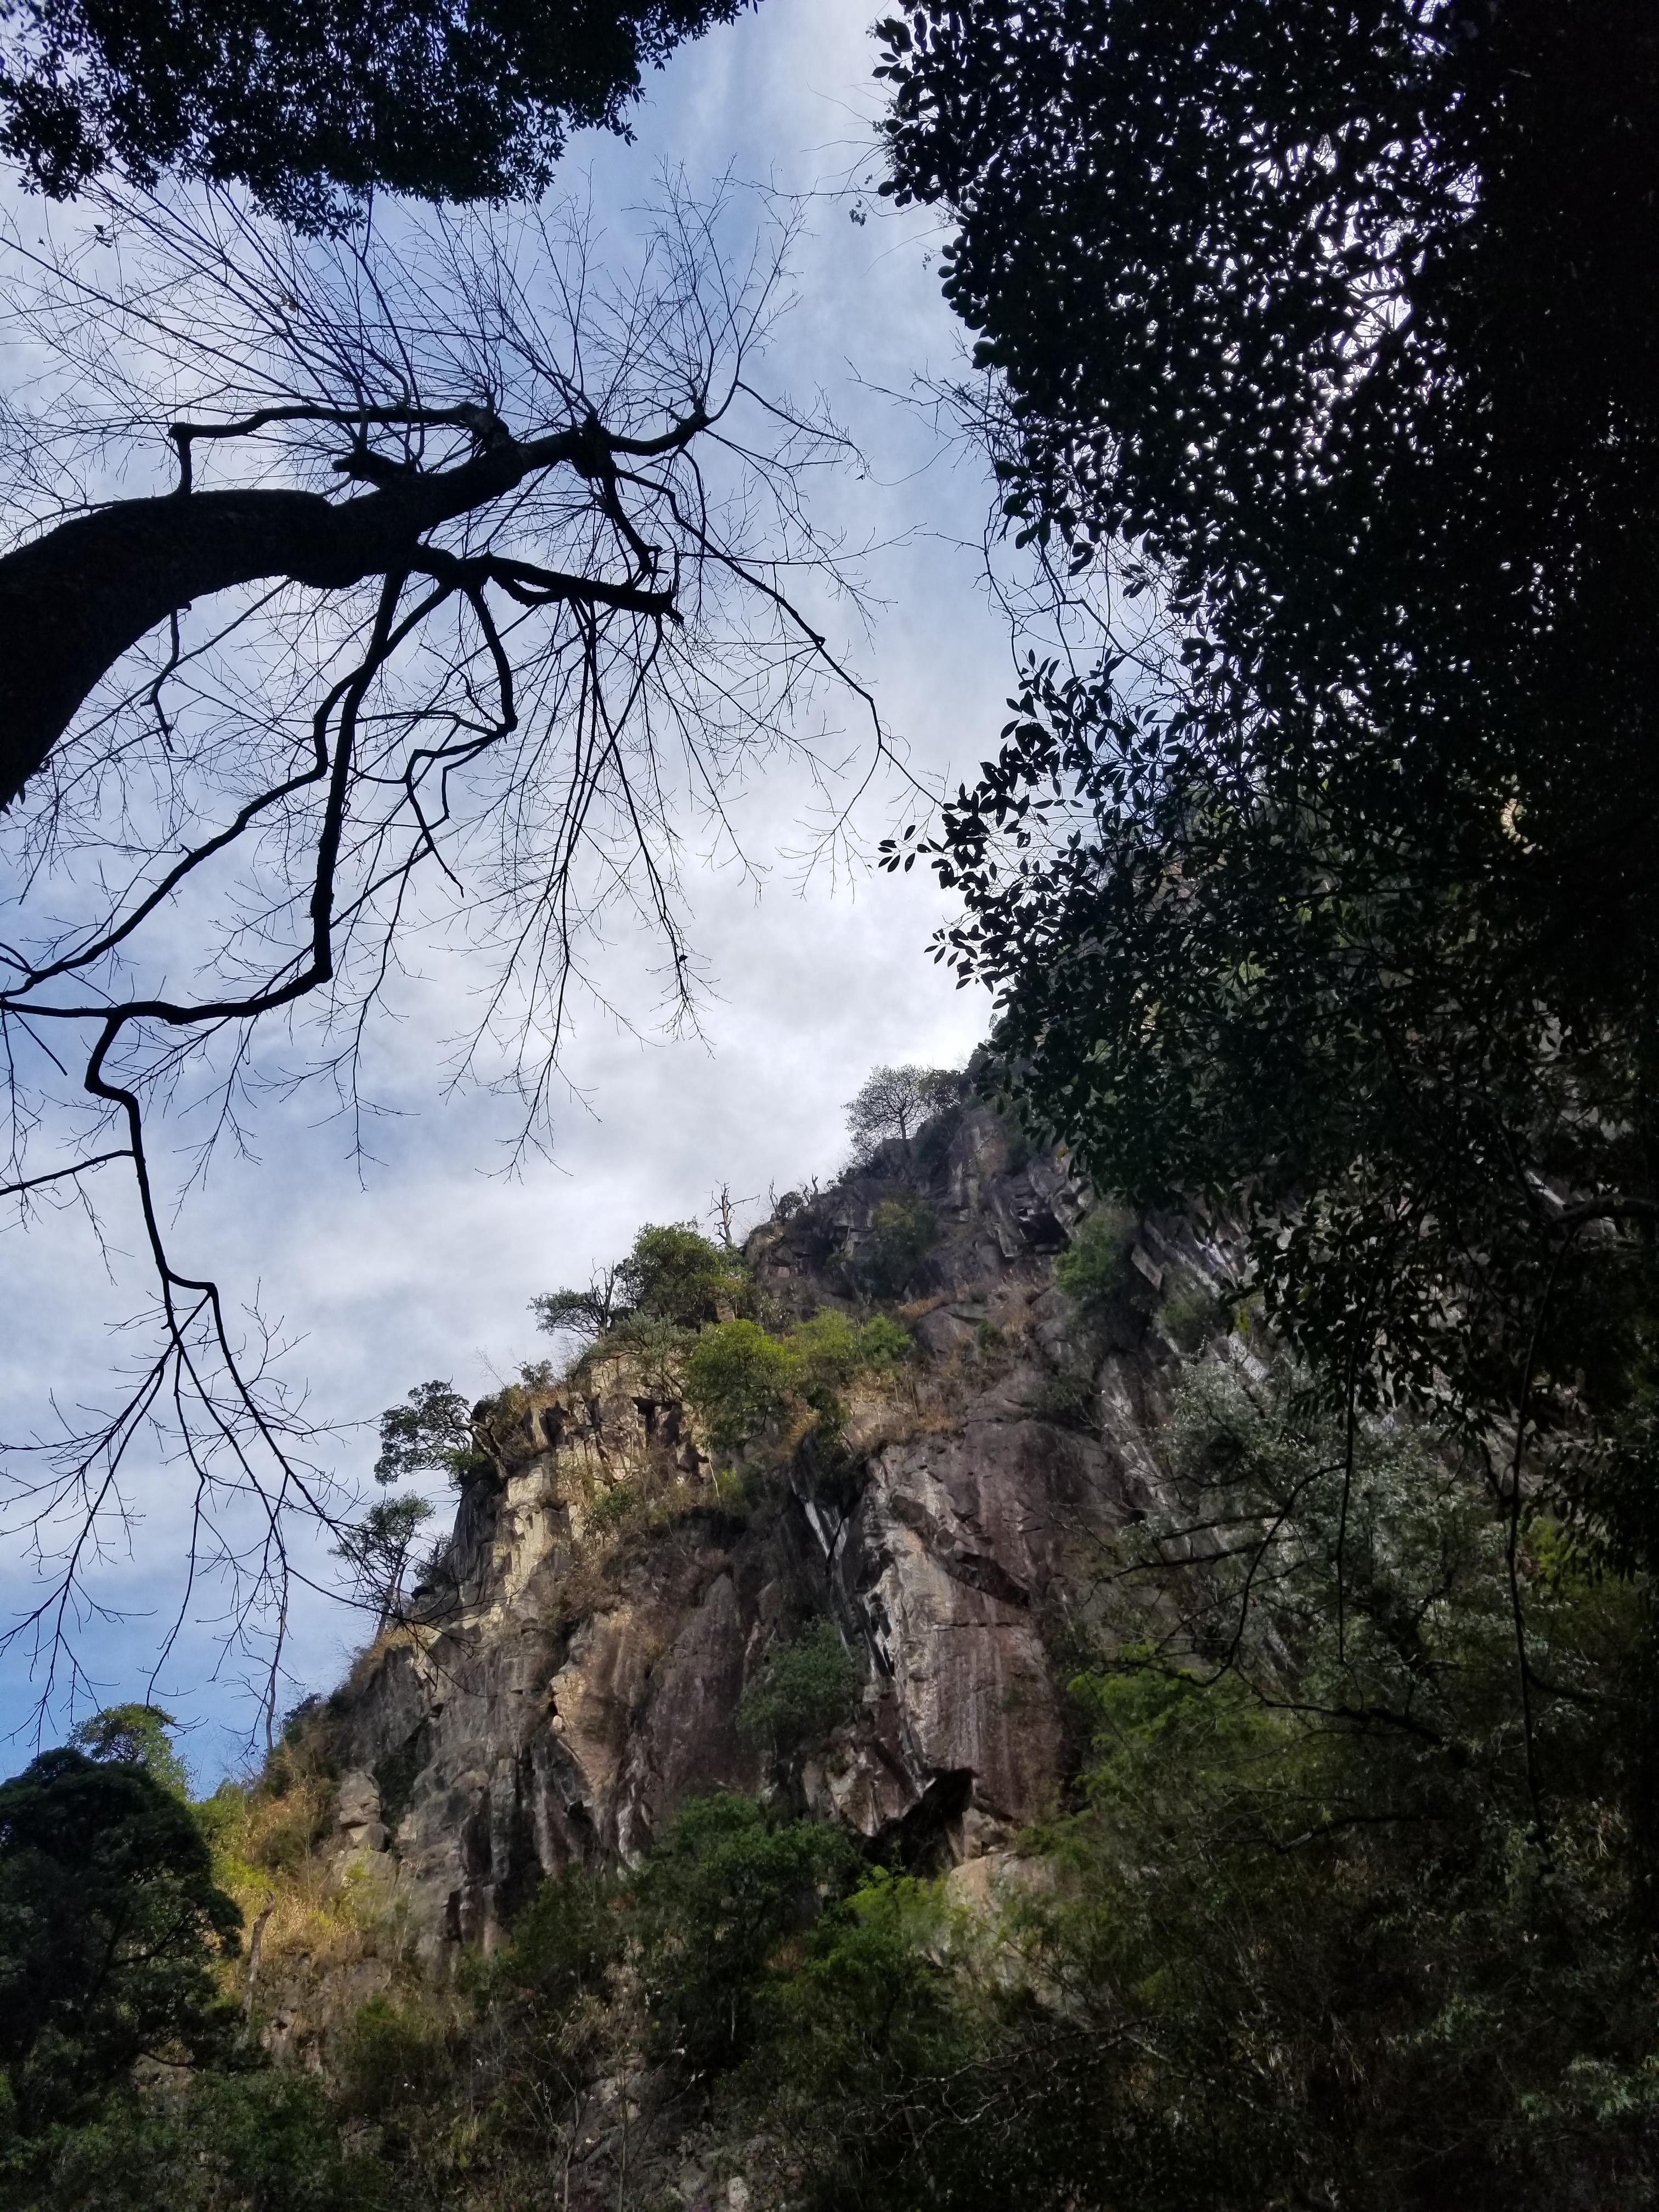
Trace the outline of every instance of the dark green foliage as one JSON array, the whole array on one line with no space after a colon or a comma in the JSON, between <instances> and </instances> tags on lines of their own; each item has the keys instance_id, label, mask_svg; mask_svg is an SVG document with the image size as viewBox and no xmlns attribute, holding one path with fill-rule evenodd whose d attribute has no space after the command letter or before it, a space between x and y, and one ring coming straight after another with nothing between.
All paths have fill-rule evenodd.
<instances>
[{"instance_id":1,"label":"dark green foliage","mask_svg":"<svg viewBox=\"0 0 1659 2212\"><path fill-rule=\"evenodd\" d=\"M15 2144L0 2166L0 2203L10 2212L376 2212L389 2202L371 2159L342 2152L338 2112L321 2081L304 2072L252 2067L244 2071L199 2074L168 2094L124 2092L110 2099L97 2118L27 2145Z\"/></svg>"},{"instance_id":2,"label":"dark green foliage","mask_svg":"<svg viewBox=\"0 0 1659 2212\"><path fill-rule=\"evenodd\" d=\"M1182 1351L1190 1353L1198 1351L1210 1336L1231 1327L1231 1316L1226 1302L1197 1284L1189 1288L1175 1291L1157 1309L1155 1322Z\"/></svg>"},{"instance_id":3,"label":"dark green foliage","mask_svg":"<svg viewBox=\"0 0 1659 2212\"><path fill-rule=\"evenodd\" d=\"M537 8L516 0L405 0L399 5L277 0L187 0L164 11L125 0L33 0L7 13L0 88L1 143L40 188L62 198L112 166L146 181L164 169L247 185L272 209L305 226L334 217L378 186L433 199L501 199L537 194L571 130L596 125L623 131L645 67L659 63L679 40L737 15L742 0L562 0Z\"/></svg>"},{"instance_id":4,"label":"dark green foliage","mask_svg":"<svg viewBox=\"0 0 1659 2212\"><path fill-rule=\"evenodd\" d=\"M181 1799L188 1796L188 1775L183 1761L172 1743L170 1733L178 1724L172 1716L157 1707L141 1704L126 1704L102 1710L71 1731L70 1744L100 1762L113 1761L141 1767L160 1785Z\"/></svg>"},{"instance_id":5,"label":"dark green foliage","mask_svg":"<svg viewBox=\"0 0 1659 2212\"><path fill-rule=\"evenodd\" d=\"M872 1297L894 1298L902 1296L938 1235L938 1223L930 1206L921 1198L907 1197L881 1200L873 1209L870 1235L858 1251L852 1270L861 1288Z\"/></svg>"},{"instance_id":6,"label":"dark green foliage","mask_svg":"<svg viewBox=\"0 0 1659 2212\"><path fill-rule=\"evenodd\" d=\"M386 1486L422 1472L440 1472L458 1484L490 1464L477 1446L472 1414L465 1400L447 1381L434 1380L412 1388L404 1404L386 1409L380 1418L380 1452L374 1468L375 1480Z\"/></svg>"},{"instance_id":7,"label":"dark green foliage","mask_svg":"<svg viewBox=\"0 0 1659 2212\"><path fill-rule=\"evenodd\" d=\"M744 1304L748 1293L748 1281L738 1256L707 1239L690 1223L643 1225L627 1258L599 1273L586 1291L563 1290L538 1296L531 1302L541 1328L553 1334L565 1333L587 1341L632 1322L678 1329L696 1328Z\"/></svg>"},{"instance_id":8,"label":"dark green foliage","mask_svg":"<svg viewBox=\"0 0 1659 2212\"><path fill-rule=\"evenodd\" d=\"M621 1957L627 1934L623 1892L617 1879L576 1865L543 1884L514 1923L511 1941L491 1964L481 1989L486 1997L511 1990L521 1993L520 1998L562 2014L587 1998L603 1996L609 1974Z\"/></svg>"},{"instance_id":9,"label":"dark green foliage","mask_svg":"<svg viewBox=\"0 0 1659 2212\"><path fill-rule=\"evenodd\" d=\"M941 1886L876 1869L843 1901L828 1906L812 1932L803 1962L764 1991L763 2039L739 2088L797 2154L811 2176L809 2203L817 2205L963 2205L996 2201L988 2191L1000 2185L1004 2203L1030 2202L1000 2159L1006 2114L988 2128L955 2109L957 2088L972 2097L981 2087L974 2063L982 2051L981 2023L964 1994L958 1950L963 1932L945 1904ZM931 2112L932 2124L916 2124L923 2111Z\"/></svg>"},{"instance_id":10,"label":"dark green foliage","mask_svg":"<svg viewBox=\"0 0 1659 2212\"><path fill-rule=\"evenodd\" d=\"M686 1328L717 1320L721 1304L741 1294L744 1282L739 1261L687 1224L642 1226L628 1256L618 1270L619 1285L632 1310Z\"/></svg>"},{"instance_id":11,"label":"dark green foliage","mask_svg":"<svg viewBox=\"0 0 1659 2212\"><path fill-rule=\"evenodd\" d=\"M1533 1711L1530 1753L1518 1692L1503 1525L1468 1479L1400 1433L1361 1431L1351 1467L1336 1434L1218 1374L1190 1386L1176 1424L1171 1508L1133 1543L1143 1593L1129 1614L1148 1640L1075 1684L1097 1729L1089 1809L1050 1839L1066 1876L1052 1906L1035 1899L1024 1915L1036 1957L1065 1975L1099 2033L1116 2021L1123 2055L1099 2070L1091 2185L1113 2203L1289 2203L1317 2175L1329 2201L1358 2207L1565 2203L1578 2187L1600 2204L1648 2202L1653 2092L1644 2073L1659 1993L1631 1933L1628 1673L1640 1636L1637 1594L1553 1571L1547 1530L1527 1565Z\"/></svg>"},{"instance_id":12,"label":"dark green foliage","mask_svg":"<svg viewBox=\"0 0 1659 2212\"><path fill-rule=\"evenodd\" d=\"M1406 1432L1361 1425L1352 1446L1293 1396L1200 1370L1183 1391L1171 1437L1165 1507L1127 1539L1114 1576L1123 1644L1072 1685L1094 1736L1083 1808L1026 1844L1047 1860L1044 1875L1009 1891L1000 1927L968 1930L927 1887L878 1876L818 1921L799 1965L765 1986L765 2031L744 2084L812 2179L812 2203L886 2209L1111 2204L1115 2212L1189 2212L1193 2206L1341 2206L1344 2212L1437 2212L1440 2207L1646 2206L1657 2185L1659 1983L1634 1920L1641 1853L1629 1814L1639 1724L1631 1705L1644 1630L1642 1593L1585 1568L1547 1522L1522 1539L1533 1729L1522 1722L1504 1523L1476 1484Z\"/></svg>"},{"instance_id":13,"label":"dark green foliage","mask_svg":"<svg viewBox=\"0 0 1659 2212\"><path fill-rule=\"evenodd\" d=\"M1515 762L1516 738L1556 735L1529 760L1526 811L1577 774L1580 742L1638 766L1650 708L1653 549L1628 523L1652 509L1659 449L1659 301L1651 217L1659 181L1659 26L1640 0L1510 0L1489 10L1459 0L1021 0L945 12L919 4L888 29L893 191L947 206L959 226L945 253L945 291L1008 388L1006 474L1010 509L1032 533L1085 551L1107 539L1131 547L1210 641L1285 730L1311 714L1333 715L1332 750L1388 730L1414 766L1421 741ZM1610 781L1591 804L1607 810L1630 795ZM1425 811L1446 801L1440 785L1417 796Z\"/></svg>"},{"instance_id":14,"label":"dark green foliage","mask_svg":"<svg viewBox=\"0 0 1659 2212\"><path fill-rule=\"evenodd\" d=\"M1087 1371L1068 1369L1043 1379L1027 1399L1027 1409L1036 1418L1062 1427L1087 1431L1093 1425L1093 1407L1096 1392L1093 1377Z\"/></svg>"},{"instance_id":15,"label":"dark green foliage","mask_svg":"<svg viewBox=\"0 0 1659 2212\"><path fill-rule=\"evenodd\" d=\"M737 1721L741 1732L763 1739L778 1756L789 1757L819 1745L836 1726L851 1718L866 1673L862 1656L851 1650L834 1621L823 1620L793 1642L774 1646L757 1676L743 1694Z\"/></svg>"},{"instance_id":16,"label":"dark green foliage","mask_svg":"<svg viewBox=\"0 0 1659 2212\"><path fill-rule=\"evenodd\" d=\"M126 1759L99 1763L69 1747L46 1753L0 1790L0 2058L9 2081L11 2124L26 2135L89 2115L104 2093L124 2080L138 2057L210 2053L223 2031L211 1966L216 1957L235 1949L240 1914L213 1881L210 1848L190 1808L140 1765Z\"/></svg>"},{"instance_id":17,"label":"dark green foliage","mask_svg":"<svg viewBox=\"0 0 1659 2212\"><path fill-rule=\"evenodd\" d=\"M1133 1280L1129 1255L1137 1232L1133 1217L1111 1206L1098 1206L1082 1221L1067 1248L1056 1257L1054 1272L1054 1281L1081 1315L1096 1316L1122 1300Z\"/></svg>"},{"instance_id":18,"label":"dark green foliage","mask_svg":"<svg viewBox=\"0 0 1659 2212\"><path fill-rule=\"evenodd\" d=\"M338 2100L343 2112L353 2118L378 2118L399 2106L427 2104L447 2087L452 2066L443 2038L423 2011L401 2007L391 1997L379 1995L359 2007L340 2039L336 2055Z\"/></svg>"},{"instance_id":19,"label":"dark green foliage","mask_svg":"<svg viewBox=\"0 0 1659 2212\"><path fill-rule=\"evenodd\" d=\"M1551 1447L1563 1489L1620 1559L1650 1556L1653 1455L1644 1413L1659 1297L1651 1231L1659 903L1646 823L1655 811L1659 364L1659 22L1635 0L1370 1L1042 0L938 14L919 7L890 27L895 188L954 212L946 286L997 374L987 422L1014 519L1065 564L1104 557L1132 591L1149 586L1169 617L1161 641L1089 671L1029 664L998 757L948 811L936 858L968 909L951 953L1000 994L1001 1074L1106 1187L1144 1199L1199 1193L1248 1210L1254 1281L1328 1393L1364 1407L1407 1404L1478 1449L1502 1427Z\"/></svg>"},{"instance_id":20,"label":"dark green foliage","mask_svg":"<svg viewBox=\"0 0 1659 2212\"><path fill-rule=\"evenodd\" d=\"M631 1886L630 1914L642 1947L641 1964L659 2044L696 2071L728 2066L746 2054L757 2032L760 1990L780 1949L810 1928L825 1901L849 1888L859 1868L858 1856L847 1837L817 1821L782 1820L748 1798L726 1793L694 1800L676 1816Z\"/></svg>"},{"instance_id":21,"label":"dark green foliage","mask_svg":"<svg viewBox=\"0 0 1659 2212\"><path fill-rule=\"evenodd\" d=\"M416 1729L405 1743L387 1753L374 1763L373 1772L379 1796L380 1818L389 1832L395 1835L410 1802L414 1784L429 1756L424 1726Z\"/></svg>"}]
</instances>

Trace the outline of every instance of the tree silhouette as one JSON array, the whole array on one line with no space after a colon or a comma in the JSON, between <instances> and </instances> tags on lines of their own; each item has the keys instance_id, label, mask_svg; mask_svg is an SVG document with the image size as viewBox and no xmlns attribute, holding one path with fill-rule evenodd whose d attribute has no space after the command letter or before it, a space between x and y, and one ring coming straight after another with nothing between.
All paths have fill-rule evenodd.
<instances>
[{"instance_id":1,"label":"tree silhouette","mask_svg":"<svg viewBox=\"0 0 1659 2212\"><path fill-rule=\"evenodd\" d=\"M575 992L609 997L593 957L623 919L659 933L672 1020L691 1018L696 967L680 921L679 854L694 823L730 841L720 793L733 771L778 762L823 792L839 767L814 746L816 687L850 680L794 593L843 591L836 551L807 517L800 479L849 450L832 422L765 394L757 374L786 290L795 210L761 202L757 226L727 197L703 205L672 191L641 241L635 269L596 266L586 210L414 221L303 242L225 199L106 198L102 230L55 254L11 234L9 308L51 367L17 402L11 503L24 541L0 561L0 828L17 890L0 955L0 1024L13 1100L4 1196L25 1219L74 1203L148 1252L157 1294L112 1404L24 1446L12 1462L8 1527L36 1540L49 1568L40 1603L14 1629L56 1663L136 1449L160 1433L198 1501L188 1580L212 1560L233 1575L238 1617L282 1631L286 1514L300 1510L342 1529L348 1506L258 1315L238 1320L215 1279L175 1256L169 1219L222 1145L244 1146L263 1091L313 1080L361 1133L361 1058L377 1012L398 994L407 941L450 934L477 964L480 1015L456 1067L502 1083L521 1103L521 1144L544 1143L559 1049ZM170 455L171 488L110 500L110 466L156 469ZM191 1115L185 1152L158 1157L149 1132L170 1113ZM126 1173L137 1223L106 1177Z\"/></svg>"}]
</instances>

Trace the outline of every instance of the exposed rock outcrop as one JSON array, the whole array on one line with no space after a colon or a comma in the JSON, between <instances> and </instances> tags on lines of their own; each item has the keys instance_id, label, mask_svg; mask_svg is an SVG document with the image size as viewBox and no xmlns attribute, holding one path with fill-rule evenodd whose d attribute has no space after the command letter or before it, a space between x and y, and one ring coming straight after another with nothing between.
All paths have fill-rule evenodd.
<instances>
[{"instance_id":1,"label":"exposed rock outcrop","mask_svg":"<svg viewBox=\"0 0 1659 2212\"><path fill-rule=\"evenodd\" d=\"M791 1199L749 1239L744 1255L762 1297L784 1315L857 1302L895 1200L931 1211L933 1240L910 1269L899 1312L921 1350L902 1382L853 1398L833 1481L774 1446L771 1472L739 1509L667 1371L631 1352L590 1359L568 1387L510 1392L492 1417L490 1472L468 1481L447 1554L418 1596L413 1620L368 1653L338 1699L341 1845L372 1859L404 1900L428 1956L495 1936L540 1877L574 1859L635 1858L678 1803L697 1790L784 1786L873 1843L936 1863L998 1852L1055 1801L1066 1773L1062 1681L1068 1645L1091 1608L1103 1543L1157 1480L1152 1447L1175 1354L1158 1319L1168 1268L1186 1285L1219 1286L1225 1255L1188 1223L1127 1224L1123 1294L1085 1327L1053 1284L1053 1265L1091 1201L1052 1155L1019 1160L995 1115L974 1104L809 1200ZM770 1747L739 1726L743 1696L776 1645L827 1613L868 1665L856 1717L781 1772Z\"/></svg>"}]
</instances>

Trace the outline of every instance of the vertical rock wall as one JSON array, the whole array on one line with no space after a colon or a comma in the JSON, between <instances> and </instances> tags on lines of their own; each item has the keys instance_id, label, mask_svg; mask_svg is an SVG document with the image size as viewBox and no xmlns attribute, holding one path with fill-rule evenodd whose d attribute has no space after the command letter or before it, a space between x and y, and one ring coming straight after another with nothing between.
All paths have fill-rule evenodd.
<instances>
[{"instance_id":1,"label":"vertical rock wall","mask_svg":"<svg viewBox=\"0 0 1659 2212\"><path fill-rule=\"evenodd\" d=\"M710 1458L672 1378L623 1357L590 1362L579 1389L514 1393L494 1437L493 1470L465 1490L446 1561L418 1595L413 1620L368 1653L338 1698L343 1842L368 1856L406 1900L429 1957L495 1936L536 1881L574 1859L636 1858L677 1805L698 1790L783 1788L867 1839L936 1863L996 1851L1054 1803L1066 1778L1063 1678L1067 1647L1091 1609L1104 1543L1158 1480L1153 1446L1176 1355L1158 1326L1159 1300L1173 1281L1219 1287L1225 1258L1188 1224L1140 1224L1121 1300L1085 1328L1053 1285L1053 1262L1090 1203L1053 1156L1016 1161L998 1119L974 1105L810 1200L790 1199L747 1243L746 1259L764 1296L796 1316L853 1299L884 1200L925 1200L939 1229L897 1309L921 1348L903 1382L851 1404L845 1465L828 1489L798 1466L780 1468L744 1512L723 1507ZM857 1716L806 1758L783 1766L738 1723L741 1698L775 1644L828 1614L867 1665Z\"/></svg>"}]
</instances>

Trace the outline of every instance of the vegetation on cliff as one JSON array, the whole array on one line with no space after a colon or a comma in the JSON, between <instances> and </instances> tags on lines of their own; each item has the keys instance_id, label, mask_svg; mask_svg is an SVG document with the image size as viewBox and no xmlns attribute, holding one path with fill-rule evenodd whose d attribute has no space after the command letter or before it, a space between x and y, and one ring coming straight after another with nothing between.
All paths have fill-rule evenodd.
<instances>
[{"instance_id":1,"label":"vegetation on cliff","mask_svg":"<svg viewBox=\"0 0 1659 2212\"><path fill-rule=\"evenodd\" d=\"M1386 2212L1421 2203L1644 2206L1656 2188L1653 1990L1636 1933L1650 1914L1649 1876L1628 1807L1642 1749L1645 1601L1542 1517L1521 1537L1537 1705L1529 1732L1518 1721L1505 1529L1463 1470L1416 1433L1371 1420L1346 1440L1284 1367L1266 1382L1215 1361L1190 1370L1168 1433L1165 1498L1100 1564L1110 1607L1068 1662L1082 1754L1071 1792L970 1911L942 1875L866 1858L837 1827L729 1793L690 1801L635 1869L573 1869L538 1892L504 1948L435 1989L365 1898L355 1907L388 1975L380 1993L338 2018L321 2080L270 2069L253 2042L198 2050L195 2070L102 2081L52 2127L8 2107L10 2203L345 2209L418 2200L465 2212L581 2203L714 2203L723 2174L742 2173L752 2203L872 2208L1311 2203ZM202 1809L225 1882L292 1900L309 1864L272 1816L288 1796L314 1805L306 1762L328 1738L325 1713L301 1722L259 1785ZM822 1734L854 1686L831 1631L779 1650L750 1700L750 1723L778 1737ZM135 2178L125 2146L143 2140L147 2171ZM120 1752L93 1772L132 1777Z\"/></svg>"},{"instance_id":2,"label":"vegetation on cliff","mask_svg":"<svg viewBox=\"0 0 1659 2212\"><path fill-rule=\"evenodd\" d=\"M1003 1674L903 1817L854 1828L829 1764L891 1653L825 1569L741 1615L731 1666L690 1649L762 1780L752 1793L696 1779L612 1841L542 1850L539 1888L496 1882L472 1951L456 1888L447 1980L429 1973L398 1895L399 1771L374 1772L385 1852L343 1840L335 1710L297 1714L258 1779L188 1807L160 1715L121 1708L0 1790L0 2202L216 2212L561 2212L755 2205L757 2212L1443 2212L1638 2211L1659 2201L1659 1565L1654 811L1659 33L1628 0L910 1L884 26L892 192L950 216L945 278L988 381L956 397L998 467L1006 520L1042 559L1064 652L1030 655L997 755L889 865L927 853L963 908L939 952L1000 995L984 1083L1094 1187L1026 1191L988 1236L1056 1306L1024 1367L938 1259L974 1177L949 1148L975 1109L960 1079L917 1066L877 1070L850 1107L855 1161L787 1293L690 1223L647 1224L614 1267L533 1302L568 1352L477 1407L434 1380L384 1416L380 1479L446 1471L471 1510L580 1417L593 1450L546 1512L537 1636L568 1652L660 1539L795 1512L803 1557L833 1562L879 1450L864 1402L1018 1371L996 1419L1083 1492L1109 1393L1137 1403L1145 1464L1112 1462L1112 1535L1021 1585L930 1462L878 1530L889 1547L957 1514L915 1576L972 1593L948 1625L1039 1649L1066 1711L1043 1818L968 1834L981 1744L1030 1686ZM379 1504L342 1542L380 1630L415 1648L438 1614L403 1595L420 1500ZM605 455L680 456L713 427L696 396L647 442L600 436ZM587 466L596 423L541 456L617 502L620 472ZM600 1418L607 1388L647 1441L613 1480ZM494 1796L472 1793L465 1846L495 1875ZM1208 1225L1204 1268L1173 1233L1146 1250L1150 1218ZM276 2062L307 2008L316 2073Z\"/></svg>"}]
</instances>

